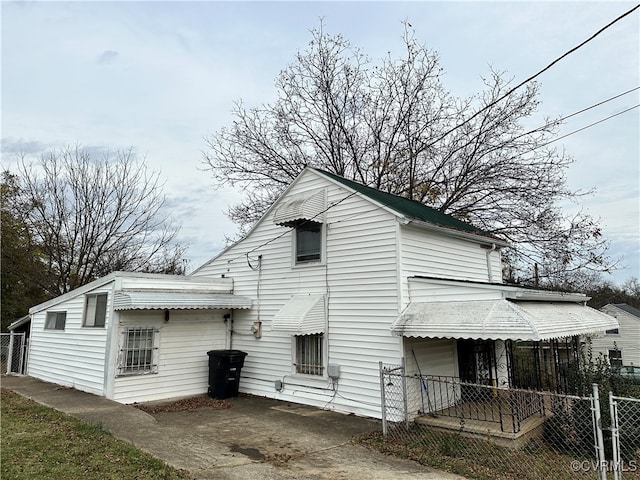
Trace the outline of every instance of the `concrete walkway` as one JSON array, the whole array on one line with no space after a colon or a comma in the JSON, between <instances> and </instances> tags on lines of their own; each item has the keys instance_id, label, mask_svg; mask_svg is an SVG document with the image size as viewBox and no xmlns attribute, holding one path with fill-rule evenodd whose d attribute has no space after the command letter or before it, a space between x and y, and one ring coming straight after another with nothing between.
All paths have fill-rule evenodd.
<instances>
[{"instance_id":1,"label":"concrete walkway","mask_svg":"<svg viewBox=\"0 0 640 480\"><path fill-rule=\"evenodd\" d=\"M159 413L152 416L133 407L120 404L104 398L24 376L2 376L2 387L90 423L99 424L116 437L127 441L161 459L176 468L187 470L198 479L243 480L249 478L259 478L263 480L320 479L343 480L422 479L462 479L462 477L434 470L411 461L395 458L348 443L352 436L381 428L378 421L264 398L242 397L231 399L232 409L216 410L205 408L190 412Z\"/></svg>"}]
</instances>

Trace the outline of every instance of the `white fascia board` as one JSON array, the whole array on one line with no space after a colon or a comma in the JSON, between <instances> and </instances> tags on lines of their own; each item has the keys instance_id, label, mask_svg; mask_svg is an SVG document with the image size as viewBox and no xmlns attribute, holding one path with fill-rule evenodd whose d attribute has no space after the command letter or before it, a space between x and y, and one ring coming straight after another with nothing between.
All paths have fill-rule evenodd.
<instances>
[{"instance_id":1,"label":"white fascia board","mask_svg":"<svg viewBox=\"0 0 640 480\"><path fill-rule=\"evenodd\" d=\"M564 302L585 303L592 298L581 293L575 292L566 292L539 290L512 285L461 280L442 278L412 276L407 279L411 282L436 283L446 285L461 285L470 288L475 288L488 290L501 291L503 299L526 301L545 301Z\"/></svg>"},{"instance_id":2,"label":"white fascia board","mask_svg":"<svg viewBox=\"0 0 640 480\"><path fill-rule=\"evenodd\" d=\"M233 290L233 279L225 279L214 277L192 277L181 275L162 274L158 273L126 272L116 271L64 294L30 308L28 314L33 314L45 310L63 302L101 287L111 282L115 282L115 290L122 289L122 278L128 278L173 280L180 283L209 284L221 286L221 283L230 294ZM161 292L162 287L156 289ZM166 291L173 291L169 287Z\"/></svg>"},{"instance_id":3,"label":"white fascia board","mask_svg":"<svg viewBox=\"0 0 640 480\"><path fill-rule=\"evenodd\" d=\"M277 206L299 180L307 171L318 173L311 169L305 167L295 179L287 186L283 192L249 230L244 236L221 251L189 274L189 276L196 274L199 271L213 262L221 256L241 243L252 234L255 229L259 226L273 209Z\"/></svg>"},{"instance_id":4,"label":"white fascia board","mask_svg":"<svg viewBox=\"0 0 640 480\"><path fill-rule=\"evenodd\" d=\"M92 290L103 286L114 280L118 274L123 272L113 272L105 276L95 280L85 285L47 301L32 307L29 310L29 314L31 315L47 309L68 300Z\"/></svg>"},{"instance_id":5,"label":"white fascia board","mask_svg":"<svg viewBox=\"0 0 640 480\"><path fill-rule=\"evenodd\" d=\"M449 236L466 240L470 240L487 246L506 247L511 246L508 242L498 239L451 228L419 220L411 219L406 218L396 213L397 216L403 220L399 222L403 225L411 226L425 230L434 231Z\"/></svg>"}]
</instances>

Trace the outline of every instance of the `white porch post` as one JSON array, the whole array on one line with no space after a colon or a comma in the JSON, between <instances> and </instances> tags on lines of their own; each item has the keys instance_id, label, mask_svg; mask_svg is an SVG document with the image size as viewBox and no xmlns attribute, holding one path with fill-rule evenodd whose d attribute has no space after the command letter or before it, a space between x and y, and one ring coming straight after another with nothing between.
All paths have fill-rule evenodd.
<instances>
[{"instance_id":1,"label":"white porch post","mask_svg":"<svg viewBox=\"0 0 640 480\"><path fill-rule=\"evenodd\" d=\"M498 388L509 388L509 378L508 365L507 352L506 345L504 340L495 340L495 357L496 365L495 369L496 373L496 384Z\"/></svg>"}]
</instances>

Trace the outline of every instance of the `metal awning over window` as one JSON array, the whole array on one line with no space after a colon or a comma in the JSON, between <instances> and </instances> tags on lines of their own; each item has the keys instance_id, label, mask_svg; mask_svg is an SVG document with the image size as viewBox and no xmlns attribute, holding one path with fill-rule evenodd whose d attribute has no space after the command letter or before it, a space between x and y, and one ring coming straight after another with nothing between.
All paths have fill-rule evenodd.
<instances>
[{"instance_id":1,"label":"metal awning over window","mask_svg":"<svg viewBox=\"0 0 640 480\"><path fill-rule=\"evenodd\" d=\"M392 326L392 333L399 336L433 338L502 339L537 341L593 333L601 333L610 328L617 328L618 323L616 319L597 310L578 303L568 302L517 302L502 299L496 300L441 302L418 302L409 304Z\"/></svg>"},{"instance_id":2,"label":"metal awning over window","mask_svg":"<svg viewBox=\"0 0 640 480\"><path fill-rule=\"evenodd\" d=\"M324 333L326 324L326 315L324 295L314 294L316 295L294 295L292 298L274 317L271 329L273 331L287 332L293 335L307 335Z\"/></svg>"},{"instance_id":3,"label":"metal awning over window","mask_svg":"<svg viewBox=\"0 0 640 480\"><path fill-rule=\"evenodd\" d=\"M326 193L324 189L321 189L289 197L285 197L276 209L274 213L274 223L278 225L291 226L302 220L311 220L321 223L324 221L324 215L326 200Z\"/></svg>"},{"instance_id":4,"label":"metal awning over window","mask_svg":"<svg viewBox=\"0 0 640 480\"><path fill-rule=\"evenodd\" d=\"M206 309L251 309L251 298L230 294L225 294L201 292L169 292L147 291L118 291L114 293L113 310L152 310L156 309L167 310Z\"/></svg>"}]
</instances>

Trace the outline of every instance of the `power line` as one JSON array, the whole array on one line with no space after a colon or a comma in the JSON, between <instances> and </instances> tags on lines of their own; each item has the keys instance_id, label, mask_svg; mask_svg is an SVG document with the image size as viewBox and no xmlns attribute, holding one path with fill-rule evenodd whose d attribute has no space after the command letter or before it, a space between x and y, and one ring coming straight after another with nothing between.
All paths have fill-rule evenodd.
<instances>
[{"instance_id":1,"label":"power line","mask_svg":"<svg viewBox=\"0 0 640 480\"><path fill-rule=\"evenodd\" d=\"M611 115L607 117L578 129L568 133L564 135L554 139L544 144L537 147L540 148L560 140L574 134L601 123L617 116L625 113L636 108L640 107L640 104L637 104L624 110Z\"/></svg>"},{"instance_id":2,"label":"power line","mask_svg":"<svg viewBox=\"0 0 640 480\"><path fill-rule=\"evenodd\" d=\"M479 115L479 114L492 107L510 95L518 89L529 82L548 70L557 63L586 44L591 41L607 29L639 8L640 8L640 4L639 4L618 17L599 30L590 37L578 45L574 47L557 58L544 68L520 83L498 98L479 110L470 117L461 123L450 129L428 146L431 147L451 133L465 125Z\"/></svg>"},{"instance_id":3,"label":"power line","mask_svg":"<svg viewBox=\"0 0 640 480\"><path fill-rule=\"evenodd\" d=\"M575 116L614 100L635 91L640 89L640 87L635 87L626 91L596 103L570 114L551 121L543 125L536 128L515 136L502 143L484 152L485 155L494 151L501 149L505 143L513 142L514 141L525 136L541 131L552 125L557 124ZM467 143L456 148L448 154L451 155L475 143L475 137L470 139ZM536 148L539 148L553 142L549 142ZM474 133L478 133L482 130L480 128ZM555 141L565 137L561 137L552 141Z\"/></svg>"},{"instance_id":4,"label":"power line","mask_svg":"<svg viewBox=\"0 0 640 480\"><path fill-rule=\"evenodd\" d=\"M535 132L550 125L574 116L606 103L636 90L640 89L640 87L636 87L627 91L614 96L585 108L542 126L513 138L510 141ZM640 103L585 126L538 146L534 150L538 149L599 124L636 108L640 107ZM244 257L249 261L249 254L271 243L288 234L291 230L291 228L261 244L228 260L227 263L231 263L239 258ZM328 211L332 208L345 201L359 192L355 191L340 200L330 205L310 219L304 220L303 224L309 222ZM484 154L500 149L498 145Z\"/></svg>"}]
</instances>

